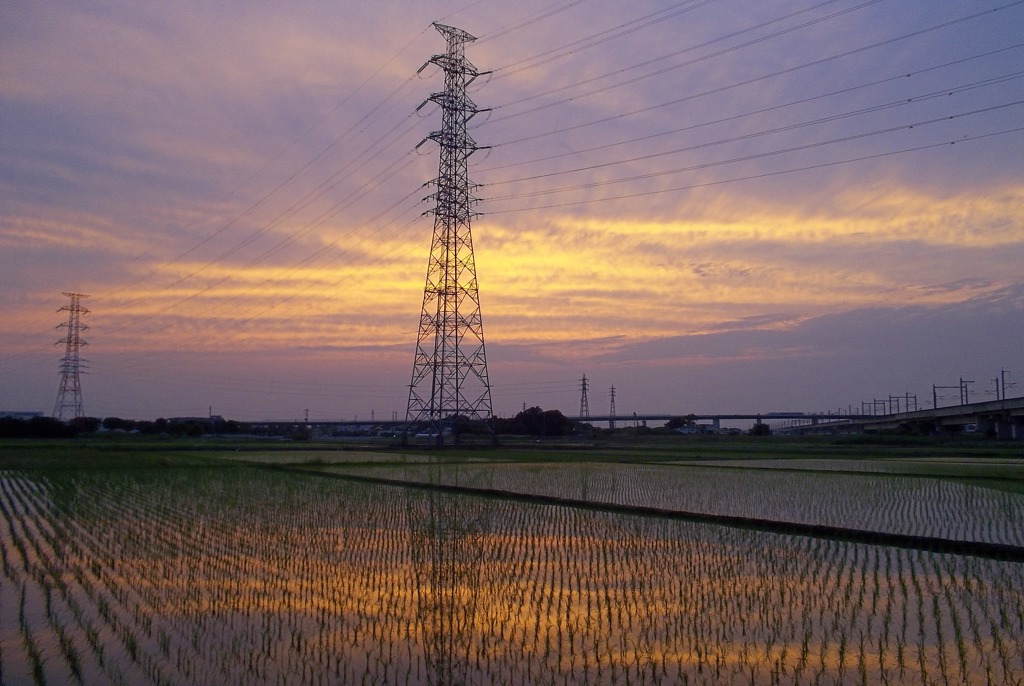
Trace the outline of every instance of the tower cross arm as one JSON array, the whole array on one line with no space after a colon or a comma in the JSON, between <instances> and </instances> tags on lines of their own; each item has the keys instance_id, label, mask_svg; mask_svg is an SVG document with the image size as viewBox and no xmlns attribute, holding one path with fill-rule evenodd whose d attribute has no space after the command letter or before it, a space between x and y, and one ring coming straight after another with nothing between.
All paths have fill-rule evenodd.
<instances>
[{"instance_id":1,"label":"tower cross arm","mask_svg":"<svg viewBox=\"0 0 1024 686\"><path fill-rule=\"evenodd\" d=\"M449 43L467 43L474 42L478 39L471 34L462 29L443 24L439 22L433 22L432 26L442 34Z\"/></svg>"}]
</instances>

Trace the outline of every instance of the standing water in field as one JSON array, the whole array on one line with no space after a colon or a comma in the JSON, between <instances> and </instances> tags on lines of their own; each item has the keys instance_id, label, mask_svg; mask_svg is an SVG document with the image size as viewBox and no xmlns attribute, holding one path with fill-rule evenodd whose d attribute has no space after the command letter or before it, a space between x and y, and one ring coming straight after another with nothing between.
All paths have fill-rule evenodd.
<instances>
[{"instance_id":1,"label":"standing water in field","mask_svg":"<svg viewBox=\"0 0 1024 686\"><path fill-rule=\"evenodd\" d=\"M708 683L1015 683L1024 673L1024 574L1020 563L762 532L672 520L240 468L224 470L9 472L1 474L0 683L177 684ZM493 489L497 477L439 468L430 480L447 479ZM605 477L593 473L587 483L592 491Z\"/></svg>"}]
</instances>

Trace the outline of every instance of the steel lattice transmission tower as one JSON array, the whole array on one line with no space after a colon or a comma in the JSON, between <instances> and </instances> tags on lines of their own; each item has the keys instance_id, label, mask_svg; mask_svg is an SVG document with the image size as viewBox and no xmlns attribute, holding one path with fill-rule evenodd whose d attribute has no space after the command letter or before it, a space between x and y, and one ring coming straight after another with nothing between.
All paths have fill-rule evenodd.
<instances>
[{"instance_id":1,"label":"steel lattice transmission tower","mask_svg":"<svg viewBox=\"0 0 1024 686\"><path fill-rule=\"evenodd\" d=\"M65 343L65 354L60 363L61 381L53 412L53 417L64 421L66 414L74 418L84 417L80 378L81 370L87 366L85 360L80 359L80 348L88 343L81 337L81 333L89 327L81 323L81 316L90 312L81 306L81 299L89 296L78 293L64 292L70 299L70 304L61 308L58 312L68 311L68 321L60 324L57 328L66 328L66 337L56 344Z\"/></svg>"},{"instance_id":2,"label":"steel lattice transmission tower","mask_svg":"<svg viewBox=\"0 0 1024 686\"><path fill-rule=\"evenodd\" d=\"M581 393L579 416L580 422L585 422L589 421L589 406L588 395L589 383L584 373L580 383Z\"/></svg>"},{"instance_id":3,"label":"steel lattice transmission tower","mask_svg":"<svg viewBox=\"0 0 1024 686\"><path fill-rule=\"evenodd\" d=\"M432 56L424 65L435 64L444 71L445 91L433 93L425 102L435 102L442 110L442 128L429 134L418 146L431 139L440 147L438 177L427 184L436 188L429 197L436 205L426 213L434 215L434 225L407 408L407 429L428 424L440 443L446 430L458 433L458 423L465 421L483 421L493 433L491 390L487 367L478 286L471 231L476 186L468 180L468 159L479 147L467 131L467 122L481 111L466 94L467 86L481 74L465 57L465 46L477 39L461 29L434 23L435 27L447 40L447 52Z\"/></svg>"}]
</instances>

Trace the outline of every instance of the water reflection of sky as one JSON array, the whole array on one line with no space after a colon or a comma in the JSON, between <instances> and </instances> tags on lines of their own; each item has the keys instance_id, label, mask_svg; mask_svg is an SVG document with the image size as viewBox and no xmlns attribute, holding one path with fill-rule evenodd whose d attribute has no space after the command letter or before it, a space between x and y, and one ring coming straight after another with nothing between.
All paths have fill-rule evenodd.
<instances>
[{"instance_id":1,"label":"water reflection of sky","mask_svg":"<svg viewBox=\"0 0 1024 686\"><path fill-rule=\"evenodd\" d=\"M409 481L495 489L516 493L707 514L735 516L921 536L1024 545L1024 494L1002 491L960 481L913 476L792 471L763 469L751 470L706 467L597 464L533 465L527 469L516 465L463 465L448 472L414 466L392 467L331 467L331 471Z\"/></svg>"},{"instance_id":2,"label":"water reflection of sky","mask_svg":"<svg viewBox=\"0 0 1024 686\"><path fill-rule=\"evenodd\" d=\"M131 682L202 683L437 683L650 682L768 683L784 669L793 681L852 679L862 663L870 681L898 675L897 646L902 646L905 674L960 682L960 654L969 666L988 662L997 681L1022 667L1022 648L1013 642L1024 590L1017 565L997 561L753 532L698 524L241 469L203 474L175 470L129 475L60 475L41 488L27 476L5 475L0 481L0 500L5 512L22 512L0 535L6 560L2 588L5 604L23 583L39 597L44 583L52 585L52 621L39 612L29 618L28 634L50 650L50 677L63 667L52 626L62 626L88 672L112 681L129 674ZM17 674L19 655L17 613L3 613L5 674ZM97 629L106 663L85 636L85 626ZM962 632L959 653L955 628L970 625L977 635ZM36 551L22 560L18 546Z\"/></svg>"}]
</instances>

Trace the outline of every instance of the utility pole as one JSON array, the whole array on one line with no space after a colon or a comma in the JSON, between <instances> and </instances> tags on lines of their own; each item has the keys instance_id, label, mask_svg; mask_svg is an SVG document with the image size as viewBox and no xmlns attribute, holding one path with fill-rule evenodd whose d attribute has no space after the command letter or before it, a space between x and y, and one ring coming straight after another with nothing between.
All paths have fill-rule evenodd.
<instances>
[{"instance_id":1,"label":"utility pole","mask_svg":"<svg viewBox=\"0 0 1024 686\"><path fill-rule=\"evenodd\" d=\"M89 327L81 323L81 316L90 312L81 306L81 299L89 296L85 294L64 292L62 294L70 298L70 304L61 308L58 312L68 311L68 321L57 326L57 328L66 328L66 337L55 344L65 343L65 353L60 365L61 380L52 416L57 419L63 421L67 415L73 418L84 417L80 378L81 370L87 366L86 361L80 358L80 348L88 343L81 337L81 333Z\"/></svg>"},{"instance_id":2,"label":"utility pole","mask_svg":"<svg viewBox=\"0 0 1024 686\"><path fill-rule=\"evenodd\" d=\"M615 399L616 395L614 386L611 386L609 394L610 396L609 424L609 429L615 429L615 417L616 413L615 404Z\"/></svg>"},{"instance_id":3,"label":"utility pole","mask_svg":"<svg viewBox=\"0 0 1024 686\"><path fill-rule=\"evenodd\" d=\"M588 385L588 381L584 373L581 382L581 394L579 416L581 422L585 422L589 421Z\"/></svg>"},{"instance_id":4,"label":"utility pole","mask_svg":"<svg viewBox=\"0 0 1024 686\"><path fill-rule=\"evenodd\" d=\"M436 189L426 198L434 201L435 207L424 214L433 214L434 225L408 400L404 441L411 426L427 424L440 445L447 427L459 441L459 421L478 421L486 424L495 443L491 393L486 359L480 302L471 231L476 186L468 180L468 159L479 148L467 130L467 123L481 111L467 95L467 86L481 74L465 56L465 46L477 39L461 29L433 23L447 42L446 52L431 57L420 70L433 63L444 71L445 90L431 94L417 110L429 102L437 103L442 113L442 129L429 134L416 147L431 139L439 145L439 169L437 178L423 185Z\"/></svg>"},{"instance_id":5,"label":"utility pole","mask_svg":"<svg viewBox=\"0 0 1024 686\"><path fill-rule=\"evenodd\" d=\"M969 390L968 385L975 382L972 380L964 380L961 376L960 383L961 405L965 405L970 403L969 398Z\"/></svg>"}]
</instances>

